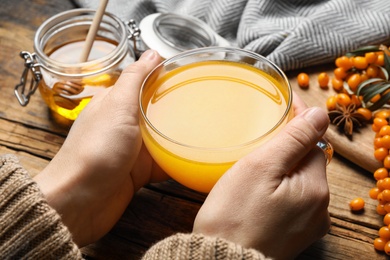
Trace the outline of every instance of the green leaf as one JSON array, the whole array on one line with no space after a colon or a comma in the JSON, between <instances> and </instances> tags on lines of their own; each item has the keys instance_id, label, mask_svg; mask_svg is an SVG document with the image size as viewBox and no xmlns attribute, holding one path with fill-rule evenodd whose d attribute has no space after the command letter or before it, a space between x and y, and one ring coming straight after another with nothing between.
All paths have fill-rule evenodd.
<instances>
[{"instance_id":1,"label":"green leaf","mask_svg":"<svg viewBox=\"0 0 390 260\"><path fill-rule=\"evenodd\" d=\"M344 90L346 90L347 91L349 95L353 95L354 93L350 88L347 82L345 81L343 81L343 86Z\"/></svg>"},{"instance_id":2,"label":"green leaf","mask_svg":"<svg viewBox=\"0 0 390 260\"><path fill-rule=\"evenodd\" d=\"M356 49L353 51L349 52L345 54L347 57L358 56L360 56L368 52L373 52L380 51L380 50L379 46L372 45L370 46L366 46Z\"/></svg>"},{"instance_id":3,"label":"green leaf","mask_svg":"<svg viewBox=\"0 0 390 260\"><path fill-rule=\"evenodd\" d=\"M390 73L390 54L388 49L387 48L384 52L383 50L384 54L384 60L385 66L384 64L387 73L386 76L387 81L388 79L388 73Z\"/></svg>"},{"instance_id":4,"label":"green leaf","mask_svg":"<svg viewBox=\"0 0 390 260\"><path fill-rule=\"evenodd\" d=\"M367 107L369 110L374 111L384 106L389 101L390 97L390 92L382 96L379 100L369 107Z\"/></svg>"},{"instance_id":5,"label":"green leaf","mask_svg":"<svg viewBox=\"0 0 390 260\"><path fill-rule=\"evenodd\" d=\"M369 79L360 83L357 88L357 93L356 91L357 96L364 95L368 92L370 88L369 87L370 85L384 80L380 78L372 78L370 79Z\"/></svg>"},{"instance_id":6,"label":"green leaf","mask_svg":"<svg viewBox=\"0 0 390 260\"><path fill-rule=\"evenodd\" d=\"M386 68L379 66L378 67L381 71L382 69L382 71L385 76L385 80L388 81L389 79L389 72Z\"/></svg>"},{"instance_id":7,"label":"green leaf","mask_svg":"<svg viewBox=\"0 0 390 260\"><path fill-rule=\"evenodd\" d=\"M374 97L378 94L382 93L388 89L390 88L390 83L388 82L383 82L376 84L372 84L370 87L370 91L367 91L365 95L363 95L363 101L367 103L368 102Z\"/></svg>"}]
</instances>

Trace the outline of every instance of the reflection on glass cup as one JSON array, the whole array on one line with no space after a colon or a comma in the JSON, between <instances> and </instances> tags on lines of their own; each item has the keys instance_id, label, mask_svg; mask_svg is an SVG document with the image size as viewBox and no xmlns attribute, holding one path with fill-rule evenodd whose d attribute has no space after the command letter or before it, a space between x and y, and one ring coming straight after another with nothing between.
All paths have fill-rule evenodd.
<instances>
[{"instance_id":1,"label":"reflection on glass cup","mask_svg":"<svg viewBox=\"0 0 390 260\"><path fill-rule=\"evenodd\" d=\"M140 94L140 124L144 142L151 155L167 174L186 187L205 193L209 192L217 181L234 163L273 136L285 125L292 116L292 90L285 74L274 64L265 58L253 52L229 47L207 47L184 52L164 61L152 71L144 82Z\"/></svg>"}]
</instances>

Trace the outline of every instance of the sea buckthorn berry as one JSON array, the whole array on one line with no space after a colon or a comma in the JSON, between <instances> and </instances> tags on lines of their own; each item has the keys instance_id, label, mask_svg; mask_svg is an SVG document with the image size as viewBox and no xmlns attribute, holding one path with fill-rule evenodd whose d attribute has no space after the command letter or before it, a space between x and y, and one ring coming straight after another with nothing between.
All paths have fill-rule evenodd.
<instances>
[{"instance_id":1,"label":"sea buckthorn berry","mask_svg":"<svg viewBox=\"0 0 390 260\"><path fill-rule=\"evenodd\" d=\"M374 244L374 248L379 251L384 251L384 248L387 242L387 240L383 239L379 237L375 239L373 243Z\"/></svg>"},{"instance_id":2,"label":"sea buckthorn berry","mask_svg":"<svg viewBox=\"0 0 390 260\"><path fill-rule=\"evenodd\" d=\"M389 149L390 149L390 135L385 135L381 137L381 141L382 147Z\"/></svg>"},{"instance_id":3,"label":"sea buckthorn berry","mask_svg":"<svg viewBox=\"0 0 390 260\"><path fill-rule=\"evenodd\" d=\"M374 117L377 118L381 118L386 119L390 117L390 110L386 109L384 110L382 110L375 113Z\"/></svg>"},{"instance_id":4,"label":"sea buckthorn berry","mask_svg":"<svg viewBox=\"0 0 390 260\"><path fill-rule=\"evenodd\" d=\"M360 108L361 104L362 106L361 99L356 95L354 94L350 96L351 100L351 104L355 104L356 106L356 107ZM355 111L358 112L358 109Z\"/></svg>"},{"instance_id":5,"label":"sea buckthorn berry","mask_svg":"<svg viewBox=\"0 0 390 260\"><path fill-rule=\"evenodd\" d=\"M347 106L350 104L351 104L351 99L349 95L344 93L340 93L336 95L336 99L338 104L342 105Z\"/></svg>"},{"instance_id":6,"label":"sea buckthorn berry","mask_svg":"<svg viewBox=\"0 0 390 260\"><path fill-rule=\"evenodd\" d=\"M334 68L334 72L333 70L335 78L342 80L343 80L347 77L348 73L347 72L344 68L340 67L335 69Z\"/></svg>"},{"instance_id":7,"label":"sea buckthorn berry","mask_svg":"<svg viewBox=\"0 0 390 260\"><path fill-rule=\"evenodd\" d=\"M388 214L384 215L383 219L383 223L386 225L389 225L390 223L390 213L386 213Z\"/></svg>"},{"instance_id":8,"label":"sea buckthorn berry","mask_svg":"<svg viewBox=\"0 0 390 260\"><path fill-rule=\"evenodd\" d=\"M361 76L360 80L362 81L360 82L363 82L369 79L369 77L365 72L364 70L363 73L359 76Z\"/></svg>"},{"instance_id":9,"label":"sea buckthorn berry","mask_svg":"<svg viewBox=\"0 0 390 260\"><path fill-rule=\"evenodd\" d=\"M326 106L329 112L330 111L334 110L336 109L337 99L335 95L334 96L330 96L328 97L326 102Z\"/></svg>"},{"instance_id":10,"label":"sea buckthorn berry","mask_svg":"<svg viewBox=\"0 0 390 260\"><path fill-rule=\"evenodd\" d=\"M373 78L377 77L377 76L379 72L379 68L375 65L372 65L372 64L368 66L366 70L366 74L369 78Z\"/></svg>"},{"instance_id":11,"label":"sea buckthorn berry","mask_svg":"<svg viewBox=\"0 0 390 260\"><path fill-rule=\"evenodd\" d=\"M383 196L382 192L379 193L377 197L377 199L379 203L379 205L384 205L386 202L383 197Z\"/></svg>"},{"instance_id":12,"label":"sea buckthorn berry","mask_svg":"<svg viewBox=\"0 0 390 260\"><path fill-rule=\"evenodd\" d=\"M376 133L379 133L381 127L376 126L378 125L372 124L371 126L372 130Z\"/></svg>"},{"instance_id":13,"label":"sea buckthorn berry","mask_svg":"<svg viewBox=\"0 0 390 260\"><path fill-rule=\"evenodd\" d=\"M390 135L390 125L386 125L382 126L379 132L379 136L382 137L386 135Z\"/></svg>"},{"instance_id":14,"label":"sea buckthorn berry","mask_svg":"<svg viewBox=\"0 0 390 260\"><path fill-rule=\"evenodd\" d=\"M381 97L381 96L379 93L373 97L370 101L370 102L374 103L378 101Z\"/></svg>"},{"instance_id":15,"label":"sea buckthorn berry","mask_svg":"<svg viewBox=\"0 0 390 260\"><path fill-rule=\"evenodd\" d=\"M378 136L374 138L374 149L377 149L383 147L381 143L381 137L379 134Z\"/></svg>"},{"instance_id":16,"label":"sea buckthorn berry","mask_svg":"<svg viewBox=\"0 0 390 260\"><path fill-rule=\"evenodd\" d=\"M375 149L374 152L374 156L376 160L382 162L389 153L389 149L382 147Z\"/></svg>"},{"instance_id":17,"label":"sea buckthorn berry","mask_svg":"<svg viewBox=\"0 0 390 260\"><path fill-rule=\"evenodd\" d=\"M387 213L390 213L390 202L386 202L384 205L384 208Z\"/></svg>"},{"instance_id":18,"label":"sea buckthorn berry","mask_svg":"<svg viewBox=\"0 0 390 260\"><path fill-rule=\"evenodd\" d=\"M357 69L362 70L367 68L368 64L366 58L361 56L357 56L353 58L353 66Z\"/></svg>"},{"instance_id":19,"label":"sea buckthorn berry","mask_svg":"<svg viewBox=\"0 0 390 260\"><path fill-rule=\"evenodd\" d=\"M335 65L338 67L342 68L346 70L350 70L348 69L352 68L353 64L352 60L349 57L345 56L340 56L342 57L338 57L335 61Z\"/></svg>"},{"instance_id":20,"label":"sea buckthorn berry","mask_svg":"<svg viewBox=\"0 0 390 260\"><path fill-rule=\"evenodd\" d=\"M332 81L331 79L333 89L338 92L342 91L344 88L344 81L335 77L333 79L332 77Z\"/></svg>"},{"instance_id":21,"label":"sea buckthorn berry","mask_svg":"<svg viewBox=\"0 0 390 260\"><path fill-rule=\"evenodd\" d=\"M384 204L378 204L376 208L376 211L379 215L384 216L387 214L388 214L385 209L384 206Z\"/></svg>"},{"instance_id":22,"label":"sea buckthorn berry","mask_svg":"<svg viewBox=\"0 0 390 260\"><path fill-rule=\"evenodd\" d=\"M379 188L377 187L372 187L374 188L370 189L369 194L370 198L376 200L378 195L380 192Z\"/></svg>"},{"instance_id":23,"label":"sea buckthorn berry","mask_svg":"<svg viewBox=\"0 0 390 260\"><path fill-rule=\"evenodd\" d=\"M329 77L327 73L325 72L321 72L318 76L317 81L318 79L319 86L322 88L327 88L329 83Z\"/></svg>"},{"instance_id":24,"label":"sea buckthorn berry","mask_svg":"<svg viewBox=\"0 0 390 260\"><path fill-rule=\"evenodd\" d=\"M377 53L377 59L375 63L375 64L380 66L384 66L384 54L382 53Z\"/></svg>"},{"instance_id":25,"label":"sea buckthorn berry","mask_svg":"<svg viewBox=\"0 0 390 260\"><path fill-rule=\"evenodd\" d=\"M389 174L387 169L383 167L382 167L380 168L379 168L375 171L373 175L376 180L385 179L387 177L389 177Z\"/></svg>"},{"instance_id":26,"label":"sea buckthorn berry","mask_svg":"<svg viewBox=\"0 0 390 260\"><path fill-rule=\"evenodd\" d=\"M368 52L364 54L366 55L365 56L367 63L371 64L376 62L377 58L377 54L374 52Z\"/></svg>"},{"instance_id":27,"label":"sea buckthorn berry","mask_svg":"<svg viewBox=\"0 0 390 260\"><path fill-rule=\"evenodd\" d=\"M390 255L390 241L386 242L386 243L384 247L384 252L388 255Z\"/></svg>"},{"instance_id":28,"label":"sea buckthorn berry","mask_svg":"<svg viewBox=\"0 0 390 260\"><path fill-rule=\"evenodd\" d=\"M379 236L380 237L387 241L390 240L390 230L388 226L382 226L379 230L378 232Z\"/></svg>"},{"instance_id":29,"label":"sea buckthorn berry","mask_svg":"<svg viewBox=\"0 0 390 260\"><path fill-rule=\"evenodd\" d=\"M390 178L388 177L384 179L383 180L382 186L383 190L386 189L390 189Z\"/></svg>"},{"instance_id":30,"label":"sea buckthorn berry","mask_svg":"<svg viewBox=\"0 0 390 260\"><path fill-rule=\"evenodd\" d=\"M384 185L384 179L381 179L377 181L376 186L379 190L381 192L383 189L384 191L383 183Z\"/></svg>"},{"instance_id":31,"label":"sea buckthorn berry","mask_svg":"<svg viewBox=\"0 0 390 260\"><path fill-rule=\"evenodd\" d=\"M390 169L390 155L386 156L383 160L383 166L389 169Z\"/></svg>"},{"instance_id":32,"label":"sea buckthorn berry","mask_svg":"<svg viewBox=\"0 0 390 260\"><path fill-rule=\"evenodd\" d=\"M382 197L385 202L390 202L390 190L386 189L382 191Z\"/></svg>"},{"instance_id":33,"label":"sea buckthorn berry","mask_svg":"<svg viewBox=\"0 0 390 260\"><path fill-rule=\"evenodd\" d=\"M309 75L305 73L299 73L297 77L297 81L299 86L302 88L308 88L309 86Z\"/></svg>"},{"instance_id":34,"label":"sea buckthorn berry","mask_svg":"<svg viewBox=\"0 0 390 260\"><path fill-rule=\"evenodd\" d=\"M356 112L362 115L365 119L366 120L368 121L371 120L372 116L372 114L371 110L370 110L366 108L361 107L357 109ZM358 99L359 101L361 100L359 99Z\"/></svg>"},{"instance_id":35,"label":"sea buckthorn berry","mask_svg":"<svg viewBox=\"0 0 390 260\"><path fill-rule=\"evenodd\" d=\"M361 75L359 73L355 73L353 74L348 78L347 83L349 87L352 91L355 91L360 83L361 83Z\"/></svg>"},{"instance_id":36,"label":"sea buckthorn berry","mask_svg":"<svg viewBox=\"0 0 390 260\"><path fill-rule=\"evenodd\" d=\"M386 119L378 117L376 117L375 119L374 117L373 124L375 124L380 130L383 126L388 125L388 121Z\"/></svg>"},{"instance_id":37,"label":"sea buckthorn berry","mask_svg":"<svg viewBox=\"0 0 390 260\"><path fill-rule=\"evenodd\" d=\"M356 198L351 201L350 201L349 205L351 210L354 211L359 211L364 209L365 201L361 198Z\"/></svg>"}]
</instances>

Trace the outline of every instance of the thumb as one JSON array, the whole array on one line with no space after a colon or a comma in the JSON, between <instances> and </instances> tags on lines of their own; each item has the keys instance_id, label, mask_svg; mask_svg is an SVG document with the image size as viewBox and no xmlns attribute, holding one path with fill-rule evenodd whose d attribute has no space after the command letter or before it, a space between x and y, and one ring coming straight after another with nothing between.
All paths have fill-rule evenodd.
<instances>
[{"instance_id":1,"label":"thumb","mask_svg":"<svg viewBox=\"0 0 390 260\"><path fill-rule=\"evenodd\" d=\"M317 107L313 107L305 110L294 118L274 137L250 154L248 159L258 161L266 165L274 169L271 173L278 176L268 176L272 178L278 178L291 171L316 145L319 140L325 133L329 124L329 119L327 113L322 109Z\"/></svg>"},{"instance_id":2,"label":"thumb","mask_svg":"<svg viewBox=\"0 0 390 260\"><path fill-rule=\"evenodd\" d=\"M134 62L123 70L120 77L119 77L114 86L111 94L116 95L116 97L122 99L126 99L126 102L123 103L132 106L138 106L138 102L139 92L141 86L147 75L161 62L161 58L157 52L153 50L148 50L142 54L138 61Z\"/></svg>"}]
</instances>

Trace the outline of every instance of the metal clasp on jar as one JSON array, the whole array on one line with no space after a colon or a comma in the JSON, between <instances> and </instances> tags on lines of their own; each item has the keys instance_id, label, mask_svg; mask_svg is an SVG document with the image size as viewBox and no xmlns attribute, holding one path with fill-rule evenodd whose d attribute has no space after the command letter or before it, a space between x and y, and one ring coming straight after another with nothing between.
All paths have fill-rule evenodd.
<instances>
[{"instance_id":1,"label":"metal clasp on jar","mask_svg":"<svg viewBox=\"0 0 390 260\"><path fill-rule=\"evenodd\" d=\"M141 36L141 31L134 19L130 19L126 24L128 29L128 39L132 40L133 46L132 45L135 54L137 58L138 59L146 49L141 39L140 34Z\"/></svg>"},{"instance_id":2,"label":"metal clasp on jar","mask_svg":"<svg viewBox=\"0 0 390 260\"><path fill-rule=\"evenodd\" d=\"M29 102L30 98L35 92L42 77L41 73L39 69L40 64L37 61L37 57L35 53L30 53L26 51L22 51L19 56L25 60L24 64L25 68L22 74L20 79L20 83L15 86L14 92L21 106L26 106ZM31 78L29 81L29 73L31 73Z\"/></svg>"},{"instance_id":3,"label":"metal clasp on jar","mask_svg":"<svg viewBox=\"0 0 390 260\"><path fill-rule=\"evenodd\" d=\"M164 60L185 51L197 48L213 46L227 46L231 45L228 41L219 35L209 26L201 20L195 17L170 13L153 13L143 18L137 27L134 20L130 20L127 24L130 29L128 29L130 35L129 39L133 40L134 49L138 56L148 49L153 49L157 51Z\"/></svg>"}]
</instances>

